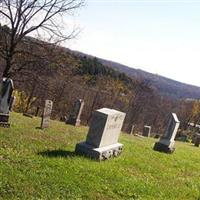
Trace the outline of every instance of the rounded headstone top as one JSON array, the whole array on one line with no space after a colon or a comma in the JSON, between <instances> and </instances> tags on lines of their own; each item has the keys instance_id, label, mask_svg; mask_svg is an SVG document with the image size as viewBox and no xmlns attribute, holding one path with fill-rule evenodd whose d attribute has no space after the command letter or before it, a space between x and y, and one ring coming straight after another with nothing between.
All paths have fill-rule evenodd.
<instances>
[{"instance_id":1,"label":"rounded headstone top","mask_svg":"<svg viewBox=\"0 0 200 200\"><path fill-rule=\"evenodd\" d=\"M13 80L9 78L3 77L3 82L10 82L12 89L14 89L14 85Z\"/></svg>"}]
</instances>

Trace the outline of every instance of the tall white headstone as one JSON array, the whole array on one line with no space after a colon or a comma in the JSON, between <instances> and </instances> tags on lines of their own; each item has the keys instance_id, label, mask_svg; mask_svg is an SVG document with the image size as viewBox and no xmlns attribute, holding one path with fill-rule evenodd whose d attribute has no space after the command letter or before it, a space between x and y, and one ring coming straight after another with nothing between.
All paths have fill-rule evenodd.
<instances>
[{"instance_id":1,"label":"tall white headstone","mask_svg":"<svg viewBox=\"0 0 200 200\"><path fill-rule=\"evenodd\" d=\"M163 152L168 153L173 153L175 149L175 142L174 140L178 130L180 123L180 121L178 119L176 114L174 113L172 113L169 119L168 124L163 136L160 138L159 142L155 143L154 148L154 150Z\"/></svg>"},{"instance_id":2,"label":"tall white headstone","mask_svg":"<svg viewBox=\"0 0 200 200\"><path fill-rule=\"evenodd\" d=\"M76 145L76 150L75 150L78 154L82 154L92 158L100 160L104 160L109 158L113 156L116 156L121 153L123 145L119 143L118 142L118 141L123 123L126 114L113 109L103 108L93 112L91 124L90 128L85 142L80 143Z\"/></svg>"}]
</instances>

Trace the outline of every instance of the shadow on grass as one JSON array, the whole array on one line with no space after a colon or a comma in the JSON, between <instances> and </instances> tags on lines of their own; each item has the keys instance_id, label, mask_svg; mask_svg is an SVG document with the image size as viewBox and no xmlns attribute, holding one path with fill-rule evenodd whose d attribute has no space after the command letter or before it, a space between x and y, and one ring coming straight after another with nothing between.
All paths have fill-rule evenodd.
<instances>
[{"instance_id":1,"label":"shadow on grass","mask_svg":"<svg viewBox=\"0 0 200 200\"><path fill-rule=\"evenodd\" d=\"M45 157L74 157L76 155L75 152L68 151L62 150L51 150L53 151L47 150L48 151L40 152L37 154Z\"/></svg>"}]
</instances>

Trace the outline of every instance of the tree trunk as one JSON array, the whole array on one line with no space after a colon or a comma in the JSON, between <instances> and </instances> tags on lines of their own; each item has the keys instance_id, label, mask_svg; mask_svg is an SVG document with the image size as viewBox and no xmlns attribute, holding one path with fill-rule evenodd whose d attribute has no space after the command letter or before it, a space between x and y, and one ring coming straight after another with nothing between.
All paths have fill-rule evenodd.
<instances>
[{"instance_id":1,"label":"tree trunk","mask_svg":"<svg viewBox=\"0 0 200 200\"><path fill-rule=\"evenodd\" d=\"M11 64L12 56L9 56L6 60L6 66L3 72L3 77L9 78L9 71L11 67Z\"/></svg>"}]
</instances>

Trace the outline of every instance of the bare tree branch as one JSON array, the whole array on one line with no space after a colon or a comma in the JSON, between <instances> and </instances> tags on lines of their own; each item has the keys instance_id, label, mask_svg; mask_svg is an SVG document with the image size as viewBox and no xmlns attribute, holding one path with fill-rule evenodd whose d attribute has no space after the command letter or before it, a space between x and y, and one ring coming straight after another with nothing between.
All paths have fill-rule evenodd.
<instances>
[{"instance_id":1,"label":"bare tree branch","mask_svg":"<svg viewBox=\"0 0 200 200\"><path fill-rule=\"evenodd\" d=\"M84 0L0 0L0 16L3 20L4 24L8 26L8 28L0 27L3 32L2 35L4 39L4 43L3 47L0 47L0 56L6 61L6 65L4 71L4 76L9 76L9 73L12 67L12 61L17 51L16 52L17 47L24 37L32 33L41 32L46 36L42 39L48 41L48 42L53 40L58 42L67 40L71 39L76 36L79 32L75 28L69 33L66 32L67 28L62 23L62 26L59 24L63 18L65 20L65 16L71 13L79 7L83 6ZM1 40L0 44L2 44Z\"/></svg>"}]
</instances>

